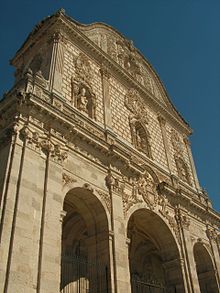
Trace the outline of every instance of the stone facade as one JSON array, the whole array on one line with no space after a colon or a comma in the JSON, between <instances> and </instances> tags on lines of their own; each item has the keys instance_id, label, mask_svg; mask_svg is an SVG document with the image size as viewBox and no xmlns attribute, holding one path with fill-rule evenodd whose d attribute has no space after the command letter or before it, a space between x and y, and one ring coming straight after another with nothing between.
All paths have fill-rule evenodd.
<instances>
[{"instance_id":1,"label":"stone facade","mask_svg":"<svg viewBox=\"0 0 220 293\"><path fill-rule=\"evenodd\" d=\"M1 208L0 251L0 293L33 293L118 292L191 292L219 292L220 276L220 238L219 234L220 216L212 207L207 194L199 185L188 139L191 129L172 105L162 84L152 67L130 41L109 26L99 23L86 26L76 23L61 10L37 25L31 33L12 61L16 69L16 79L14 87L2 98L0 105L0 160L1 164L0 179Z\"/></svg>"}]
</instances>

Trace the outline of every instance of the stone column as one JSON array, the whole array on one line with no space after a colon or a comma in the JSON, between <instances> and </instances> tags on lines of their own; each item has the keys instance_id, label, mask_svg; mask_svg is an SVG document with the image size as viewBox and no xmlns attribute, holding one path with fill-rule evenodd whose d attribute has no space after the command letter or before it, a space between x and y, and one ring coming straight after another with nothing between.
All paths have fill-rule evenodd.
<instances>
[{"instance_id":1,"label":"stone column","mask_svg":"<svg viewBox=\"0 0 220 293\"><path fill-rule=\"evenodd\" d=\"M198 179L196 170L192 154L190 143L189 139L186 137L185 136L184 141L187 151L190 163L193 176L193 177L195 184L196 187L199 192L201 189Z\"/></svg>"},{"instance_id":2,"label":"stone column","mask_svg":"<svg viewBox=\"0 0 220 293\"><path fill-rule=\"evenodd\" d=\"M102 78L102 84L103 98L104 116L104 124L106 129L111 129L112 127L111 107L111 104L109 92L109 83L110 73L108 69L104 66L102 66L100 70L100 71Z\"/></svg>"},{"instance_id":3,"label":"stone column","mask_svg":"<svg viewBox=\"0 0 220 293\"><path fill-rule=\"evenodd\" d=\"M49 76L49 91L53 93L57 94L62 97L62 80L63 76L64 56L64 47L63 40L64 38L60 32L59 31L55 33L54 34L52 38L53 44L51 60Z\"/></svg>"},{"instance_id":4,"label":"stone column","mask_svg":"<svg viewBox=\"0 0 220 293\"><path fill-rule=\"evenodd\" d=\"M166 156L168 168L171 175L173 172L172 173L172 168L171 153L170 155L168 140L166 132L166 127L165 129L166 122L165 118L164 118L160 115L158 115L158 119L161 129L163 140L164 145L165 149Z\"/></svg>"}]
</instances>

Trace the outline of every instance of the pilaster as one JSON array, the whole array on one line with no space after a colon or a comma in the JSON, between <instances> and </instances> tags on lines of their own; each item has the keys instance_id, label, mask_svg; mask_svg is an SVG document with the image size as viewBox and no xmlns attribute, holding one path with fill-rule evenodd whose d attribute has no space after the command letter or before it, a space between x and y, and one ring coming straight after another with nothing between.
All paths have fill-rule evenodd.
<instances>
[{"instance_id":1,"label":"pilaster","mask_svg":"<svg viewBox=\"0 0 220 293\"><path fill-rule=\"evenodd\" d=\"M169 149L168 140L166 132L166 127L165 129L166 122L165 118L161 115L158 115L158 119L160 126L162 134L163 140L164 145L165 149L166 156L168 168L170 173L172 174L173 173L172 170L172 166L171 155Z\"/></svg>"},{"instance_id":2,"label":"pilaster","mask_svg":"<svg viewBox=\"0 0 220 293\"><path fill-rule=\"evenodd\" d=\"M64 50L63 37L60 31L56 32L55 32L52 38L53 46L51 60L49 78L49 91L53 93L57 94L62 97L62 82L63 76L64 56Z\"/></svg>"},{"instance_id":3,"label":"pilaster","mask_svg":"<svg viewBox=\"0 0 220 293\"><path fill-rule=\"evenodd\" d=\"M102 78L102 84L103 98L104 116L104 120L105 128L112 128L112 124L111 109L111 104L109 92L109 83L110 73L107 67L103 66L102 66L100 70L100 71Z\"/></svg>"},{"instance_id":4,"label":"pilaster","mask_svg":"<svg viewBox=\"0 0 220 293\"><path fill-rule=\"evenodd\" d=\"M108 188L111 199L111 214L113 237L113 251L114 277L114 293L126 292L131 293L130 282L129 263L127 247L126 240L127 239L126 234L124 216L122 199L121 195L113 190L114 180L110 171L106 178L106 184Z\"/></svg>"},{"instance_id":5,"label":"pilaster","mask_svg":"<svg viewBox=\"0 0 220 293\"><path fill-rule=\"evenodd\" d=\"M193 177L195 184L196 187L199 192L201 189L197 175L197 174L194 161L193 158L191 148L189 139L186 137L185 136L184 141L185 145L187 149L187 151L189 158L190 163L193 176Z\"/></svg>"}]
</instances>

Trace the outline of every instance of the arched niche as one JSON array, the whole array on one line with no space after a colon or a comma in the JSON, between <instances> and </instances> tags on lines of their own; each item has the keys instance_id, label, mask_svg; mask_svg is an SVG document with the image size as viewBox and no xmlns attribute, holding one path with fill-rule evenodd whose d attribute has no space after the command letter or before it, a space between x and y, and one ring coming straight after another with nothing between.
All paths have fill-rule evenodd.
<instances>
[{"instance_id":1,"label":"arched niche","mask_svg":"<svg viewBox=\"0 0 220 293\"><path fill-rule=\"evenodd\" d=\"M151 148L150 143L150 135L146 127L137 117L133 116L134 117L130 117L130 126L131 130L132 144L140 151L144 153L150 158L152 158Z\"/></svg>"},{"instance_id":2,"label":"arched niche","mask_svg":"<svg viewBox=\"0 0 220 293\"><path fill-rule=\"evenodd\" d=\"M212 258L206 247L201 243L196 243L194 246L194 256L199 283L201 293L217 293L220 291L219 290L217 282L213 263Z\"/></svg>"},{"instance_id":3,"label":"arched niche","mask_svg":"<svg viewBox=\"0 0 220 293\"><path fill-rule=\"evenodd\" d=\"M129 251L129 260L131 280L132 293L141 292L155 292L159 293L166 292L185 292L180 257L179 249L175 239L170 229L164 221L157 214L150 210L142 208L135 211L130 217L128 222L127 233L129 240L130 238Z\"/></svg>"},{"instance_id":4,"label":"arched niche","mask_svg":"<svg viewBox=\"0 0 220 293\"><path fill-rule=\"evenodd\" d=\"M92 191L84 188L77 187L70 190L66 195L64 200L63 209L66 214L63 220L62 229L62 246L61 251L62 255L61 260L61 283L60 288L62 293L72 293L79 292L83 293L92 292L108 292L110 284L109 245L109 231L107 215L105 210L98 198L94 195Z\"/></svg>"}]
</instances>

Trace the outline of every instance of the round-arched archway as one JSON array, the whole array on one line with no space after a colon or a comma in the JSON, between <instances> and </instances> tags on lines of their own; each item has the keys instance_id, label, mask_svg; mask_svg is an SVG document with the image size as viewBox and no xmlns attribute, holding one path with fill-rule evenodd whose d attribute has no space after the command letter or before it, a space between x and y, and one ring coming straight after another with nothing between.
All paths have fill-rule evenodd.
<instances>
[{"instance_id":1,"label":"round-arched archway","mask_svg":"<svg viewBox=\"0 0 220 293\"><path fill-rule=\"evenodd\" d=\"M73 293L78 292L83 293L92 292L108 292L110 284L109 266L109 230L108 219L104 208L98 198L90 190L83 188L74 188L66 194L64 201L63 209L66 213L62 226L62 246L61 269L61 284L60 288L62 293Z\"/></svg>"},{"instance_id":2,"label":"round-arched archway","mask_svg":"<svg viewBox=\"0 0 220 293\"><path fill-rule=\"evenodd\" d=\"M160 216L148 209L138 209L130 217L128 224L128 238L130 239L129 254L130 276L131 274L132 293L143 292L161 293L164 292L185 292L184 288L184 284L181 266L179 249L175 239L170 229Z\"/></svg>"},{"instance_id":3,"label":"round-arched archway","mask_svg":"<svg viewBox=\"0 0 220 293\"><path fill-rule=\"evenodd\" d=\"M201 243L197 242L194 246L194 256L199 283L201 293L215 293L219 292L218 286L217 282L214 268L212 259L208 251L205 246Z\"/></svg>"}]
</instances>

